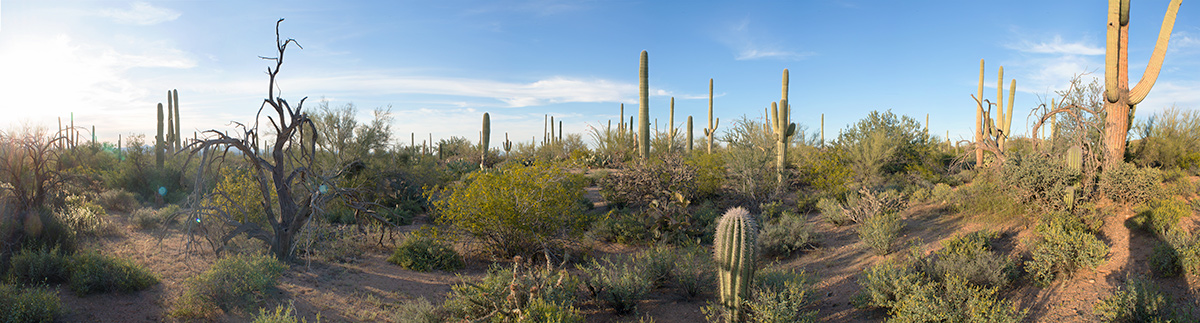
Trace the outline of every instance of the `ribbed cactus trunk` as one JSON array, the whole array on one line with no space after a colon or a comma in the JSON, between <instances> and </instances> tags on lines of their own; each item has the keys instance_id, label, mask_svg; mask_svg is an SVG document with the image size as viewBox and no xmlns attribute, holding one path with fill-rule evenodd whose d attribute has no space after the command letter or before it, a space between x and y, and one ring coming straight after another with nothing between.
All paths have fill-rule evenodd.
<instances>
[{"instance_id":1,"label":"ribbed cactus trunk","mask_svg":"<svg viewBox=\"0 0 1200 323\"><path fill-rule=\"evenodd\" d=\"M174 112L175 114L173 95L172 91L167 91L167 115L166 122L167 133L165 138L167 143L165 146L168 153L173 153L175 150L174 143L176 135L174 124Z\"/></svg>"},{"instance_id":2,"label":"ribbed cactus trunk","mask_svg":"<svg viewBox=\"0 0 1200 323\"><path fill-rule=\"evenodd\" d=\"M673 150L673 146L676 133L674 126L674 122L675 102L674 97L671 97L669 111L669 121L667 133L667 151L670 152Z\"/></svg>"},{"instance_id":3,"label":"ribbed cactus trunk","mask_svg":"<svg viewBox=\"0 0 1200 323\"><path fill-rule=\"evenodd\" d=\"M689 115L687 119L687 137L686 135L687 141L687 151L689 154L692 153L694 144L693 133L693 117Z\"/></svg>"},{"instance_id":4,"label":"ribbed cactus trunk","mask_svg":"<svg viewBox=\"0 0 1200 323\"><path fill-rule=\"evenodd\" d=\"M172 90L173 94L174 106L174 125L175 143L174 143L176 152L177 151L183 148L182 143L181 137L182 137L180 126L180 116L179 95L177 89L176 90Z\"/></svg>"},{"instance_id":5,"label":"ribbed cactus trunk","mask_svg":"<svg viewBox=\"0 0 1200 323\"><path fill-rule=\"evenodd\" d=\"M642 51L640 56L639 79L639 134L638 143L639 155L643 161L648 161L650 156L650 143L649 108L648 71L648 55L646 51Z\"/></svg>"},{"instance_id":6,"label":"ribbed cactus trunk","mask_svg":"<svg viewBox=\"0 0 1200 323\"><path fill-rule=\"evenodd\" d=\"M788 92L789 75L787 69L783 70L782 93L782 97L780 102L772 104L771 118L768 122L776 141L776 160L777 180L780 186L785 184L785 178L787 150L790 142L790 137L794 135L796 125L790 122L790 108L787 100Z\"/></svg>"},{"instance_id":7,"label":"ribbed cactus trunk","mask_svg":"<svg viewBox=\"0 0 1200 323\"><path fill-rule=\"evenodd\" d=\"M757 226L751 214L745 208L737 207L729 210L723 215L719 221L714 241L714 258L716 262L718 271L719 295L721 303L729 312L728 322L738 322L744 319L743 305L750 296L752 280L756 269Z\"/></svg>"},{"instance_id":8,"label":"ribbed cactus trunk","mask_svg":"<svg viewBox=\"0 0 1200 323\"><path fill-rule=\"evenodd\" d=\"M1106 41L1105 86L1105 169L1116 169L1124 160L1127 136L1137 104L1143 101L1153 86L1160 72L1176 17L1182 0L1172 0L1168 6L1155 47L1141 80L1131 89L1129 88L1128 71L1128 29L1130 0L1109 0Z\"/></svg>"},{"instance_id":9,"label":"ribbed cactus trunk","mask_svg":"<svg viewBox=\"0 0 1200 323\"><path fill-rule=\"evenodd\" d=\"M164 152L165 145L164 138L164 115L163 106L160 102L157 106L157 129L155 149L156 166L159 168L163 167L165 157Z\"/></svg>"},{"instance_id":10,"label":"ribbed cactus trunk","mask_svg":"<svg viewBox=\"0 0 1200 323\"><path fill-rule=\"evenodd\" d=\"M512 143L509 139L509 135L506 131L505 136L505 140L503 144L504 151L506 156L509 155L512 147Z\"/></svg>"},{"instance_id":11,"label":"ribbed cactus trunk","mask_svg":"<svg viewBox=\"0 0 1200 323\"><path fill-rule=\"evenodd\" d=\"M716 129L719 125L719 118L714 119L713 110L713 79L710 78L709 89L708 119L708 127L703 129L703 131L707 139L707 153L712 154L714 139Z\"/></svg>"},{"instance_id":12,"label":"ribbed cactus trunk","mask_svg":"<svg viewBox=\"0 0 1200 323\"><path fill-rule=\"evenodd\" d=\"M490 146L490 135L491 131L490 124L490 114L485 112L483 115L481 137L481 154L480 165L481 169L486 168L485 162L487 157L488 150ZM507 140L507 134L506 137Z\"/></svg>"}]
</instances>

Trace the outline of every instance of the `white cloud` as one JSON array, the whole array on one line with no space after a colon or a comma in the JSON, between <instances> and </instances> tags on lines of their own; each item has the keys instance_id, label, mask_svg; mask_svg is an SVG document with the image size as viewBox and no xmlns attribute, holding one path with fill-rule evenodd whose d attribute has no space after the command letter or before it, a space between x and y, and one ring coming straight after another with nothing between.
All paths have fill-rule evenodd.
<instances>
[{"instance_id":1,"label":"white cloud","mask_svg":"<svg viewBox=\"0 0 1200 323\"><path fill-rule=\"evenodd\" d=\"M153 6L145 2L135 2L131 4L129 9L105 9L100 11L97 15L110 18L119 23L137 25L152 25L177 19L181 14L174 10Z\"/></svg>"},{"instance_id":2,"label":"white cloud","mask_svg":"<svg viewBox=\"0 0 1200 323\"><path fill-rule=\"evenodd\" d=\"M1105 48L1092 46L1082 40L1068 43L1064 42L1061 36L1056 35L1050 42L1033 43L1028 41L1024 41L1018 44L1011 44L1007 45L1008 48L1027 53L1046 54L1087 55L1085 56L1101 55L1105 55Z\"/></svg>"},{"instance_id":3,"label":"white cloud","mask_svg":"<svg viewBox=\"0 0 1200 323\"><path fill-rule=\"evenodd\" d=\"M525 107L561 103L586 102L614 102L629 101L637 95L637 88L635 84L617 82L600 79L584 79L560 77L553 77L528 83L458 78L448 78L396 75L365 72L323 77L303 77L280 81L288 83L289 91L295 92L318 91L345 96L352 94L385 96L399 94L424 94L486 98L503 103L502 107ZM666 91L653 89L652 93L659 96L670 95Z\"/></svg>"},{"instance_id":4,"label":"white cloud","mask_svg":"<svg viewBox=\"0 0 1200 323\"><path fill-rule=\"evenodd\" d=\"M800 60L815 55L813 52L795 52L787 51L769 50L750 48L745 48L734 58L737 60L750 60L767 58L771 59L794 60Z\"/></svg>"},{"instance_id":5,"label":"white cloud","mask_svg":"<svg viewBox=\"0 0 1200 323\"><path fill-rule=\"evenodd\" d=\"M749 19L745 19L732 26L726 34L720 39L735 51L735 60L775 59L780 60L802 60L817 54L809 51L800 51L790 50L764 33L751 29Z\"/></svg>"}]
</instances>

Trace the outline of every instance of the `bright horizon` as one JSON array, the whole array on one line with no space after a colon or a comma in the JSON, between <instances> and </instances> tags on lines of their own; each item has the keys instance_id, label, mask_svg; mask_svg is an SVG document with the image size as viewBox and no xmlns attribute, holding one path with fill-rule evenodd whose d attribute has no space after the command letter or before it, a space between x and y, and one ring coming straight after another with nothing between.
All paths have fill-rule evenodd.
<instances>
[{"instance_id":1,"label":"bright horizon","mask_svg":"<svg viewBox=\"0 0 1200 323\"><path fill-rule=\"evenodd\" d=\"M665 128L671 96L676 98L676 127L686 126L687 116L693 115L697 137L707 122L708 79L714 79L714 114L721 119L720 133L741 116L760 117L763 109L779 99L781 71L789 68L792 120L816 132L824 112L827 139L873 110L888 110L923 121L928 112L933 135L964 139L972 135L979 59L986 60L985 98L994 98L997 68L1004 65L1005 81L1018 80L1013 132L1028 135L1026 116L1054 91L1065 89L1072 75L1087 72L1103 77L1105 3L1095 1L1019 2L1005 5L973 1L933 2L807 1L765 2L573 1L569 0L328 2L299 0L286 6L240 1L2 1L0 7L0 109L6 116L5 131L27 121L51 128L74 113L76 126L95 127L100 141L115 142L118 134L155 134L155 105L165 102L167 90L179 89L182 133L209 129L228 130L230 121L250 122L266 94L266 67L274 65L258 56L274 56L275 22L282 17L281 37L296 39L304 48L289 47L278 81L283 98L294 104L307 95L306 111L314 112L323 97L334 107L354 102L360 123L369 121L374 108L392 106L393 144L408 144L411 132L419 138L461 136L475 142L484 111L492 116L492 148L499 147L506 131L515 142L540 137L545 113L563 121L567 133L581 133L589 143L588 127L616 123L619 104L626 104L626 117L636 113L639 52L649 51L650 114ZM1145 101L1137 109L1138 119L1172 106L1192 110L1200 105L1200 8L1185 1L1180 10L1160 77ZM1130 82L1139 80L1152 51L1168 1L1137 1L1130 10Z\"/></svg>"}]
</instances>

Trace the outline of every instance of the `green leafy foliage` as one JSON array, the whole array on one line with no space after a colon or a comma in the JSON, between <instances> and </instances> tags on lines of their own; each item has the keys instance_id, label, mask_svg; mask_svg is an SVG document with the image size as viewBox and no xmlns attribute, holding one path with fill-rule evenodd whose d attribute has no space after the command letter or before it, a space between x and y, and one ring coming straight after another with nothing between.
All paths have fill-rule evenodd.
<instances>
[{"instance_id":1,"label":"green leafy foliage","mask_svg":"<svg viewBox=\"0 0 1200 323\"><path fill-rule=\"evenodd\" d=\"M134 194L131 193L122 189L113 189L101 192L97 197L97 201L105 209L120 212L131 212L139 208L139 203Z\"/></svg>"},{"instance_id":2,"label":"green leafy foliage","mask_svg":"<svg viewBox=\"0 0 1200 323\"><path fill-rule=\"evenodd\" d=\"M63 312L59 297L53 292L44 289L26 288L5 284L0 284L0 310L0 322L54 322Z\"/></svg>"},{"instance_id":3,"label":"green leafy foliage","mask_svg":"<svg viewBox=\"0 0 1200 323\"><path fill-rule=\"evenodd\" d=\"M780 216L763 227L758 240L759 247L764 255L780 258L789 256L795 251L815 245L815 230L800 216L785 210Z\"/></svg>"},{"instance_id":4,"label":"green leafy foliage","mask_svg":"<svg viewBox=\"0 0 1200 323\"><path fill-rule=\"evenodd\" d=\"M842 132L833 145L844 153L856 181L871 186L880 186L888 183L901 184L908 181L907 174L912 174L930 181L939 181L944 175L945 166L940 155L938 143L931 141L917 120L908 116L897 116L890 111L872 111L868 115Z\"/></svg>"},{"instance_id":5,"label":"green leafy foliage","mask_svg":"<svg viewBox=\"0 0 1200 323\"><path fill-rule=\"evenodd\" d=\"M878 214L867 218L861 223L858 229L858 235L865 245L877 254L881 255L890 253L897 237L902 229L905 227L899 213L890 213Z\"/></svg>"},{"instance_id":6,"label":"green leafy foliage","mask_svg":"<svg viewBox=\"0 0 1200 323\"><path fill-rule=\"evenodd\" d=\"M1176 169L1189 171L1195 174L1200 168L1200 114L1196 111L1172 106L1148 118L1139 120L1138 124L1134 127L1133 132L1143 138L1130 143L1129 150L1132 154L1132 161L1143 167L1152 167L1168 170Z\"/></svg>"},{"instance_id":7,"label":"green leafy foliage","mask_svg":"<svg viewBox=\"0 0 1200 323\"><path fill-rule=\"evenodd\" d=\"M545 316L562 318L572 322L578 313L574 308L575 294L579 287L579 281L564 270L554 270L542 267L533 267L524 263L522 257L515 257L515 261L511 269L494 265L482 280L452 285L449 297L443 305L451 321L462 320L477 320L486 316L491 316L491 322L532 322ZM537 313L537 317L527 317L530 312Z\"/></svg>"},{"instance_id":8,"label":"green leafy foliage","mask_svg":"<svg viewBox=\"0 0 1200 323\"><path fill-rule=\"evenodd\" d=\"M655 201L668 201L675 198L676 193L686 200L692 200L698 195L697 184L697 167L686 162L680 154L662 154L660 158L647 162L635 162L619 172L615 172L600 180L601 192L607 201L620 205L627 205L643 207L648 206Z\"/></svg>"},{"instance_id":9,"label":"green leafy foliage","mask_svg":"<svg viewBox=\"0 0 1200 323\"><path fill-rule=\"evenodd\" d=\"M150 272L143 266L126 259L112 257L92 252L75 254L71 268L70 289L78 295L86 295L107 292L130 292L143 290L160 282L158 277Z\"/></svg>"},{"instance_id":10,"label":"green leafy foliage","mask_svg":"<svg viewBox=\"0 0 1200 323\"><path fill-rule=\"evenodd\" d=\"M638 269L637 265L628 263L615 263L607 259L602 262L593 259L591 262L577 266L584 278L584 285L593 297L603 302L620 315L633 312L636 308L638 302L646 297L649 289L653 287L654 281L651 277L647 277L646 272Z\"/></svg>"},{"instance_id":11,"label":"green leafy foliage","mask_svg":"<svg viewBox=\"0 0 1200 323\"><path fill-rule=\"evenodd\" d=\"M934 254L935 258L925 262L925 271L934 277L960 277L972 284L979 286L1002 288L1007 286L1017 275L1016 267L1013 261L993 251L990 243L999 237L999 233L985 230L974 232L959 236L943 242L943 248Z\"/></svg>"},{"instance_id":12,"label":"green leafy foliage","mask_svg":"<svg viewBox=\"0 0 1200 323\"><path fill-rule=\"evenodd\" d=\"M1064 166L1060 158L1056 159L1042 153L1031 153L1025 154L1014 152L1009 154L1001 170L1001 177L1006 185L1011 188L1010 192L1018 202L1035 205L1039 207L1046 212L1069 210L1071 206L1064 202L1068 189L1079 183L1080 175L1073 173ZM1076 196L1084 194L1080 192Z\"/></svg>"},{"instance_id":13,"label":"green leafy foliage","mask_svg":"<svg viewBox=\"0 0 1200 323\"><path fill-rule=\"evenodd\" d=\"M301 316L297 316L294 306L291 304L280 304L270 311L265 308L260 308L258 313L251 318L251 323L305 323L308 321Z\"/></svg>"},{"instance_id":14,"label":"green leafy foliage","mask_svg":"<svg viewBox=\"0 0 1200 323\"><path fill-rule=\"evenodd\" d=\"M72 257L64 252L58 246L51 249L28 249L24 250L10 259L10 267L8 271L8 281L15 283L27 285L52 284L67 282L71 277L71 271Z\"/></svg>"},{"instance_id":15,"label":"green leafy foliage","mask_svg":"<svg viewBox=\"0 0 1200 323\"><path fill-rule=\"evenodd\" d=\"M1095 235L1095 229L1091 228L1076 217L1066 213L1051 213L1041 220L1036 229L1039 235L1033 246L1032 253L1032 260L1025 262L1026 269L1039 284L1047 285L1058 277L1069 276L1079 269L1086 268L1095 268L1106 259L1109 247Z\"/></svg>"},{"instance_id":16,"label":"green leafy foliage","mask_svg":"<svg viewBox=\"0 0 1200 323\"><path fill-rule=\"evenodd\" d=\"M481 240L493 250L505 255L530 255L546 246L562 245L561 239L579 236L588 225L589 219L581 214L582 209L578 201L583 198L583 176L574 175L556 167L544 165L525 166L516 164L509 164L496 171L478 172L469 175L462 181L444 189L427 193L438 197L431 198L438 222L448 224Z\"/></svg>"},{"instance_id":17,"label":"green leafy foliage","mask_svg":"<svg viewBox=\"0 0 1200 323\"><path fill-rule=\"evenodd\" d=\"M227 255L218 260L206 271L184 282L186 289L175 304L170 316L180 318L202 318L217 315L216 308L226 312L236 309L247 311L255 308L267 298L276 287L279 278L287 267L273 257L264 255Z\"/></svg>"},{"instance_id":18,"label":"green leafy foliage","mask_svg":"<svg viewBox=\"0 0 1200 323\"><path fill-rule=\"evenodd\" d=\"M930 260L935 264L941 259L921 259L914 249L914 253L904 260L890 259L868 268L859 283L863 286L862 293L856 298L860 305L887 308L890 321L905 322L1021 322L1028 311L1018 311L1013 302L1001 299L998 294L998 287L992 287L977 285L960 276L950 273L939 276L929 269L941 267L937 265L929 265ZM947 254L967 254L962 251L969 249L956 246L948 246ZM961 244L953 243L961 246L969 244L970 238ZM981 256L987 252L975 255Z\"/></svg>"},{"instance_id":19,"label":"green leafy foliage","mask_svg":"<svg viewBox=\"0 0 1200 323\"><path fill-rule=\"evenodd\" d=\"M107 213L102 206L79 195L67 196L64 207L57 212L57 216L78 235L91 236L99 236L115 234L115 227L107 217Z\"/></svg>"},{"instance_id":20,"label":"green leafy foliage","mask_svg":"<svg viewBox=\"0 0 1200 323\"><path fill-rule=\"evenodd\" d=\"M1139 208L1137 214L1128 220L1131 225L1161 237L1166 238L1172 235L1179 234L1179 221L1184 218L1189 216L1193 213L1188 206L1182 201L1173 198L1153 200Z\"/></svg>"},{"instance_id":21,"label":"green leafy foliage","mask_svg":"<svg viewBox=\"0 0 1200 323\"><path fill-rule=\"evenodd\" d=\"M1196 318L1191 316L1189 312L1177 310L1178 307L1169 296L1161 293L1151 280L1136 277L1126 280L1126 284L1109 296L1096 303L1094 309L1094 313L1099 316L1102 322L1184 322L1195 321Z\"/></svg>"},{"instance_id":22,"label":"green leafy foliage","mask_svg":"<svg viewBox=\"0 0 1200 323\"><path fill-rule=\"evenodd\" d=\"M682 248L676 259L671 275L674 279L675 285L680 288L686 298L691 299L695 299L703 293L710 292L715 288L716 276L716 268L712 260L712 255L710 251L698 245Z\"/></svg>"},{"instance_id":23,"label":"green leafy foliage","mask_svg":"<svg viewBox=\"0 0 1200 323\"><path fill-rule=\"evenodd\" d=\"M423 297L407 300L396 306L393 313L393 321L399 323L439 323L444 321L442 314L439 310L439 307L435 306L427 299Z\"/></svg>"},{"instance_id":24,"label":"green leafy foliage","mask_svg":"<svg viewBox=\"0 0 1200 323\"><path fill-rule=\"evenodd\" d=\"M422 272L432 270L454 271L461 268L465 265L460 254L448 244L436 239L430 234L426 234L419 231L410 234L398 245L387 261L407 269Z\"/></svg>"},{"instance_id":25,"label":"green leafy foliage","mask_svg":"<svg viewBox=\"0 0 1200 323\"><path fill-rule=\"evenodd\" d=\"M817 311L807 309L814 298L814 291L805 274L780 270L763 270L756 274L756 285L752 290L750 299L746 304L749 311L749 322L769 323L814 322Z\"/></svg>"},{"instance_id":26,"label":"green leafy foliage","mask_svg":"<svg viewBox=\"0 0 1200 323\"><path fill-rule=\"evenodd\" d=\"M1106 196L1116 202L1130 204L1139 204L1161 195L1161 173L1158 169L1150 168L1140 168L1130 163L1122 163L1118 168L1106 170L1100 175L1100 187Z\"/></svg>"}]
</instances>

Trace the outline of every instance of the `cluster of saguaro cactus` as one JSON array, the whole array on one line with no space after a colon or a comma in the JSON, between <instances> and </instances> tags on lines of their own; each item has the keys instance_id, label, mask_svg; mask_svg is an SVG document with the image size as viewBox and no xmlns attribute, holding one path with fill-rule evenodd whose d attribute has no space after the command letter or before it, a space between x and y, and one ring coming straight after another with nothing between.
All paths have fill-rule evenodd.
<instances>
[{"instance_id":1,"label":"cluster of saguaro cactus","mask_svg":"<svg viewBox=\"0 0 1200 323\"><path fill-rule=\"evenodd\" d=\"M708 127L703 129L703 133L707 138L707 152L711 154L712 152L715 133L716 130L719 125L719 118L714 119L713 112L713 79L710 78L709 89L708 121Z\"/></svg>"},{"instance_id":2,"label":"cluster of saguaro cactus","mask_svg":"<svg viewBox=\"0 0 1200 323\"><path fill-rule=\"evenodd\" d=\"M490 114L485 112L483 115L481 137L481 154L480 165L481 169L486 167L485 163L490 144L490 135L491 131L490 122ZM506 135L506 141L507 139L507 133Z\"/></svg>"},{"instance_id":3,"label":"cluster of saguaro cactus","mask_svg":"<svg viewBox=\"0 0 1200 323\"><path fill-rule=\"evenodd\" d=\"M789 77L788 70L784 69L783 73L782 88L782 99L777 103L772 103L771 119L768 125L774 135L776 143L776 160L777 176L778 182L782 185L785 179L784 175L786 167L786 163L787 149L790 143L790 139L795 133L796 124L790 122L790 108L788 102L788 89Z\"/></svg>"},{"instance_id":4,"label":"cluster of saguaro cactus","mask_svg":"<svg viewBox=\"0 0 1200 323\"><path fill-rule=\"evenodd\" d=\"M744 314L742 308L744 301L749 298L751 289L751 281L756 270L755 264L758 229L753 217L746 209L739 207L728 210L719 221L714 242L714 258L716 262L718 271L719 295L721 303L730 313L729 318L731 322L739 322Z\"/></svg>"},{"instance_id":5,"label":"cluster of saguaro cactus","mask_svg":"<svg viewBox=\"0 0 1200 323\"><path fill-rule=\"evenodd\" d=\"M639 156L645 161L649 160L650 147L649 146L650 141L649 112L649 108L648 71L648 55L647 51L643 50L640 55L639 80L639 117L638 146Z\"/></svg>"},{"instance_id":6,"label":"cluster of saguaro cactus","mask_svg":"<svg viewBox=\"0 0 1200 323\"><path fill-rule=\"evenodd\" d=\"M1130 4L1130 0L1109 0L1106 36L1105 87L1104 95L1105 125L1105 165L1111 169L1123 162L1128 132L1138 103L1145 99L1159 75L1175 20L1182 0L1172 0L1168 6L1155 47L1141 80L1131 89L1129 88L1128 71L1128 29Z\"/></svg>"},{"instance_id":7,"label":"cluster of saguaro cactus","mask_svg":"<svg viewBox=\"0 0 1200 323\"><path fill-rule=\"evenodd\" d=\"M1082 147L1077 145L1069 148L1067 152L1066 163L1067 169L1071 171L1072 174L1077 175L1082 172ZM1073 184L1066 188L1064 200L1069 210L1074 207L1076 199L1076 192L1078 189L1078 184Z\"/></svg>"},{"instance_id":8,"label":"cluster of saguaro cactus","mask_svg":"<svg viewBox=\"0 0 1200 323\"><path fill-rule=\"evenodd\" d=\"M1003 158L1006 142L1010 132L1012 117L1012 110L1015 96L1016 80L1011 80L1009 92L1007 111L1004 106L1003 89L1003 66L999 67L997 86L997 95L996 102L985 105L985 101L982 97L983 93L984 71L984 60L980 60L980 76L978 86L978 96L972 95L977 103L976 146L976 165L983 165L983 153L986 145L988 150L994 150L999 158ZM992 117L992 111L995 111L995 118Z\"/></svg>"},{"instance_id":9,"label":"cluster of saguaro cactus","mask_svg":"<svg viewBox=\"0 0 1200 323\"><path fill-rule=\"evenodd\" d=\"M166 122L164 125L164 115L163 106L160 102L157 106L157 133L155 139L155 148L156 166L162 168L165 157L166 151L174 152L182 148L180 135L179 122L179 111L178 94L177 90L167 91L167 110ZM166 132L164 135L164 127Z\"/></svg>"}]
</instances>

